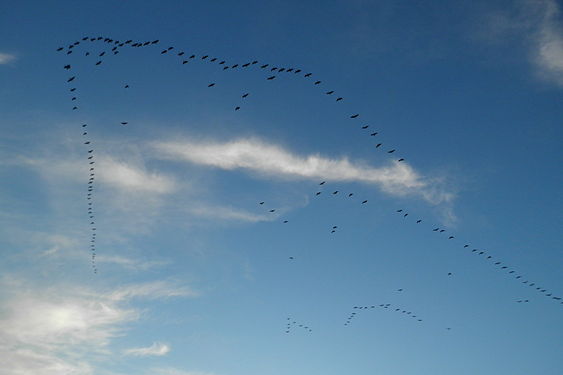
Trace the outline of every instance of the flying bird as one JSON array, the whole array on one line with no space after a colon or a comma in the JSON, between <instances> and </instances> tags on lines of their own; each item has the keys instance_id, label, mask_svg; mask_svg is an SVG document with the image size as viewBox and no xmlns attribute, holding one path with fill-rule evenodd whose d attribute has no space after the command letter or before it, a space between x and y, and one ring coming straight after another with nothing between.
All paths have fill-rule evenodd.
<instances>
[{"instance_id":1,"label":"flying bird","mask_svg":"<svg viewBox=\"0 0 563 375\"><path fill-rule=\"evenodd\" d=\"M71 65L66 65L65 64L64 69L69 70L71 69Z\"/></svg>"}]
</instances>

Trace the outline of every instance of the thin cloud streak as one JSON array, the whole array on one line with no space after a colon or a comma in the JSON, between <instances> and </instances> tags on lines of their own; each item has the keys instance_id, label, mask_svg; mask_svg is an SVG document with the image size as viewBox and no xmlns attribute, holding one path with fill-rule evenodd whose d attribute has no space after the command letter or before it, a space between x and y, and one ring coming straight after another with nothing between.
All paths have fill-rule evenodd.
<instances>
[{"instance_id":1,"label":"thin cloud streak","mask_svg":"<svg viewBox=\"0 0 563 375\"><path fill-rule=\"evenodd\" d=\"M254 223L272 221L278 218L277 216L271 215L261 215L238 209L232 207L220 206L200 206L189 209L189 213L199 217L212 219L216 219L228 221L237 221Z\"/></svg>"},{"instance_id":2,"label":"thin cloud streak","mask_svg":"<svg viewBox=\"0 0 563 375\"><path fill-rule=\"evenodd\" d=\"M373 167L361 162L353 162L346 158L332 159L316 154L305 156L296 155L281 147L255 138L239 139L226 142L163 141L151 143L156 152L155 157L172 160L185 161L195 164L227 170L243 169L272 177L295 179L301 179L352 182L361 182L375 185L388 194L397 196L418 195L430 202L436 204L449 201L453 198L453 194L444 191L437 186L437 182L421 177L409 164L394 161L384 167Z\"/></svg>"},{"instance_id":3,"label":"thin cloud streak","mask_svg":"<svg viewBox=\"0 0 563 375\"><path fill-rule=\"evenodd\" d=\"M133 348L125 350L124 353L125 355L134 356L163 356L170 352L171 348L168 344L158 342L154 342L151 346L147 347Z\"/></svg>"}]
</instances>

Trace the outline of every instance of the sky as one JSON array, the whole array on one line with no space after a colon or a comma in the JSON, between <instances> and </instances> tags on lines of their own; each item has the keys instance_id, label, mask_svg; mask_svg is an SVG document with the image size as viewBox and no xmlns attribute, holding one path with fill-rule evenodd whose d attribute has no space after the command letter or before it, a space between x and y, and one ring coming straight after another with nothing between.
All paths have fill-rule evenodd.
<instances>
[{"instance_id":1,"label":"sky","mask_svg":"<svg viewBox=\"0 0 563 375\"><path fill-rule=\"evenodd\" d=\"M0 375L124 375L433 374L560 374L563 370L563 250L562 226L563 152L563 4L552 0L416 2L398 1L24 1L0 3Z\"/></svg>"}]
</instances>

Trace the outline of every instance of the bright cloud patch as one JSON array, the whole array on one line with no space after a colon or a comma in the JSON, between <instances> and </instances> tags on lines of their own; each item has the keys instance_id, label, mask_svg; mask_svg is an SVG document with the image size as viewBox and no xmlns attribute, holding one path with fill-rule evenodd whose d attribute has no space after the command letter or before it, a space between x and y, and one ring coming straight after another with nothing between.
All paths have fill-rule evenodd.
<instances>
[{"instance_id":1,"label":"bright cloud patch","mask_svg":"<svg viewBox=\"0 0 563 375\"><path fill-rule=\"evenodd\" d=\"M9 280L5 278L0 284L0 351L2 362L0 373L13 374L58 375L62 374L85 375L94 374L92 360L93 355L100 358L111 354L107 349L113 339L123 333L126 324L138 320L140 316L140 310L125 305L134 297L157 298L188 295L185 290L162 282L158 282L126 286L113 293L98 292L67 285L47 289L31 287L15 280ZM158 343L152 350L165 354L170 348Z\"/></svg>"},{"instance_id":2,"label":"bright cloud patch","mask_svg":"<svg viewBox=\"0 0 563 375\"><path fill-rule=\"evenodd\" d=\"M411 167L407 163L393 162L383 167L373 167L361 162L352 162L346 158L332 159L316 154L305 156L296 155L281 147L256 139L239 139L223 143L217 142L199 143L188 141L155 142L153 146L161 157L173 160L181 160L196 164L228 170L243 169L256 172L273 177L336 181L353 181L374 184L387 193L395 195L420 194L427 200L437 203L451 199L451 194L441 191L432 185L430 181L424 179Z\"/></svg>"},{"instance_id":3,"label":"bright cloud patch","mask_svg":"<svg viewBox=\"0 0 563 375\"><path fill-rule=\"evenodd\" d=\"M7 64L16 60L16 56L11 54L5 53L0 53L0 65L3 64Z\"/></svg>"},{"instance_id":4,"label":"bright cloud patch","mask_svg":"<svg viewBox=\"0 0 563 375\"><path fill-rule=\"evenodd\" d=\"M154 342L151 346L147 347L133 348L129 349L124 352L125 355L138 356L162 356L167 354L170 350L170 346L166 344L158 342Z\"/></svg>"},{"instance_id":5,"label":"bright cloud patch","mask_svg":"<svg viewBox=\"0 0 563 375\"><path fill-rule=\"evenodd\" d=\"M172 178L160 174L155 172L148 172L142 167L133 165L107 157L103 157L99 159L99 167L96 171L100 182L110 185L121 190L128 191L150 192L160 194L170 193L175 190L176 186Z\"/></svg>"}]
</instances>

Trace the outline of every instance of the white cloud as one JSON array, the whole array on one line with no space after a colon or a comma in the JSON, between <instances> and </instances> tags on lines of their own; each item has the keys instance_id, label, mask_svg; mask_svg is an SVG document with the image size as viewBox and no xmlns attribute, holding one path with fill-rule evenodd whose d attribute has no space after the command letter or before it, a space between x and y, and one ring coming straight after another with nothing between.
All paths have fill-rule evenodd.
<instances>
[{"instance_id":1,"label":"white cloud","mask_svg":"<svg viewBox=\"0 0 563 375\"><path fill-rule=\"evenodd\" d=\"M147 347L133 348L125 350L124 353L125 355L138 356L163 356L170 352L170 345L158 342L154 342L151 346Z\"/></svg>"},{"instance_id":2,"label":"white cloud","mask_svg":"<svg viewBox=\"0 0 563 375\"><path fill-rule=\"evenodd\" d=\"M130 192L149 192L159 194L164 194L173 192L176 188L176 184L172 178L156 172L149 172L142 166L136 166L123 161L118 161L108 156L97 158L99 166L96 170L98 182L112 186L120 190Z\"/></svg>"},{"instance_id":3,"label":"white cloud","mask_svg":"<svg viewBox=\"0 0 563 375\"><path fill-rule=\"evenodd\" d=\"M177 189L177 184L173 178L160 173L147 170L143 163L140 162L134 163L116 159L108 155L103 156L98 156L95 160L96 164L95 177L97 182L113 188L118 191L126 193L151 193L157 195L171 193ZM23 164L34 168L41 173L47 178L59 181L61 177L65 179L77 182L87 180L89 164L78 160L42 158L30 158L22 157L16 163Z\"/></svg>"},{"instance_id":4,"label":"white cloud","mask_svg":"<svg viewBox=\"0 0 563 375\"><path fill-rule=\"evenodd\" d=\"M185 161L196 164L228 170L241 169L248 170L272 177L291 179L302 179L335 181L360 182L376 185L383 191L389 194L401 196L411 194L420 196L433 203L439 203L451 200L453 195L440 189L434 181L422 178L407 162L391 162L387 165L382 167L373 167L361 162L352 162L346 158L332 159L316 154L305 156L296 155L278 145L271 144L255 138L248 139L238 139L226 142L205 142L183 141L154 142L152 146L157 152L157 156L168 159Z\"/></svg>"},{"instance_id":5,"label":"white cloud","mask_svg":"<svg viewBox=\"0 0 563 375\"><path fill-rule=\"evenodd\" d=\"M68 285L60 285L56 288L44 288L30 286L18 280L4 277L0 282L0 353L2 374L61 375L59 374L90 375L95 373L96 359L110 358L111 352L108 348L114 338L123 334L125 330L125 324L138 320L141 315L139 309L124 306L132 297L158 298L172 296L185 296L187 293L179 293L178 288L162 282L157 282L124 287L117 292L100 292Z\"/></svg>"},{"instance_id":6,"label":"white cloud","mask_svg":"<svg viewBox=\"0 0 563 375\"><path fill-rule=\"evenodd\" d=\"M561 18L561 10L555 0L520 0L508 7L504 7L500 10L491 10L485 16L486 22L478 25L479 29L478 33L483 40L495 43L507 43L515 41L519 44L523 44L528 51L529 58L537 76L546 81L559 86L563 86L563 22Z\"/></svg>"},{"instance_id":7,"label":"white cloud","mask_svg":"<svg viewBox=\"0 0 563 375\"><path fill-rule=\"evenodd\" d=\"M159 375L215 375L214 373L198 371L190 371L180 370L175 368L169 367L165 367L167 368L154 368L150 370L150 374Z\"/></svg>"},{"instance_id":8,"label":"white cloud","mask_svg":"<svg viewBox=\"0 0 563 375\"><path fill-rule=\"evenodd\" d=\"M534 54L534 58L542 77L558 85L563 86L563 23L559 20L560 10L556 2L552 0L539 1L543 6L543 16L539 25L539 29L537 34Z\"/></svg>"},{"instance_id":9,"label":"white cloud","mask_svg":"<svg viewBox=\"0 0 563 375\"><path fill-rule=\"evenodd\" d=\"M147 283L130 285L119 288L110 294L109 298L115 301L126 300L141 297L150 299L176 297L195 297L199 295L199 293L186 286L177 286L164 281L156 281Z\"/></svg>"},{"instance_id":10,"label":"white cloud","mask_svg":"<svg viewBox=\"0 0 563 375\"><path fill-rule=\"evenodd\" d=\"M232 207L220 206L198 206L188 210L190 213L200 217L230 221L239 221L255 223L275 220L278 216L268 215L261 215L238 209Z\"/></svg>"},{"instance_id":11,"label":"white cloud","mask_svg":"<svg viewBox=\"0 0 563 375\"><path fill-rule=\"evenodd\" d=\"M16 60L16 56L12 54L4 53L0 53L0 65L5 64L7 64Z\"/></svg>"},{"instance_id":12,"label":"white cloud","mask_svg":"<svg viewBox=\"0 0 563 375\"><path fill-rule=\"evenodd\" d=\"M133 270L146 270L151 268L165 265L170 262L164 261L147 261L116 255L105 255L101 254L96 257L97 264L108 263L112 264L116 264L125 268Z\"/></svg>"}]
</instances>

